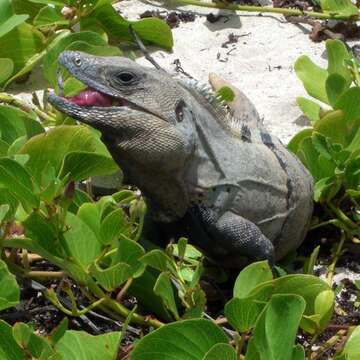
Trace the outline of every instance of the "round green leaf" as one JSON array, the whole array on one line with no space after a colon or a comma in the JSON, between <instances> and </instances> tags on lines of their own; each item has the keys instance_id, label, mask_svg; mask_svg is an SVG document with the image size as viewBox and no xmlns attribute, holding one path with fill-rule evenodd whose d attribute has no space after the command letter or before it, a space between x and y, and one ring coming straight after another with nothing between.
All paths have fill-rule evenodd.
<instances>
[{"instance_id":1,"label":"round green leaf","mask_svg":"<svg viewBox=\"0 0 360 360\"><path fill-rule=\"evenodd\" d=\"M10 273L5 263L0 259L0 311L8 308L14 306L19 303L20 291L14 275Z\"/></svg>"},{"instance_id":2,"label":"round green leaf","mask_svg":"<svg viewBox=\"0 0 360 360\"><path fill-rule=\"evenodd\" d=\"M239 274L235 282L233 292L233 296L239 298L245 298L250 294L252 290L262 283L273 279L273 275L271 270L267 261L260 261L251 264L244 268Z\"/></svg>"},{"instance_id":3,"label":"round green leaf","mask_svg":"<svg viewBox=\"0 0 360 360\"><path fill-rule=\"evenodd\" d=\"M304 55L298 58L294 66L297 75L303 83L306 90L309 95L325 103L328 103L328 99L325 85L328 74L328 72L315 64L306 56Z\"/></svg>"},{"instance_id":4,"label":"round green leaf","mask_svg":"<svg viewBox=\"0 0 360 360\"><path fill-rule=\"evenodd\" d=\"M77 360L81 359L92 360L115 360L119 345L120 332L110 332L102 335L94 336L88 334L82 331L71 331L66 331L65 335L55 344L55 349L62 357L62 359L71 360Z\"/></svg>"},{"instance_id":5,"label":"round green leaf","mask_svg":"<svg viewBox=\"0 0 360 360\"><path fill-rule=\"evenodd\" d=\"M294 344L296 335L303 312L305 308L305 302L302 296L286 294L274 295L271 299L267 307L263 312L257 323L253 333L254 339L254 343L256 350L260 355L260 359L275 360L287 360L292 359L294 350Z\"/></svg>"},{"instance_id":6,"label":"round green leaf","mask_svg":"<svg viewBox=\"0 0 360 360\"><path fill-rule=\"evenodd\" d=\"M12 333L12 327L4 321L0 319L0 358L3 360L27 360L23 352L15 340Z\"/></svg>"},{"instance_id":7,"label":"round green leaf","mask_svg":"<svg viewBox=\"0 0 360 360\"><path fill-rule=\"evenodd\" d=\"M339 359L353 360L357 360L360 359L360 326L357 326L351 334L347 342L346 343ZM339 358L337 357L334 359L336 360Z\"/></svg>"},{"instance_id":8,"label":"round green leaf","mask_svg":"<svg viewBox=\"0 0 360 360\"><path fill-rule=\"evenodd\" d=\"M12 75L14 68L14 64L11 58L0 58L0 84L4 82Z\"/></svg>"},{"instance_id":9,"label":"round green leaf","mask_svg":"<svg viewBox=\"0 0 360 360\"><path fill-rule=\"evenodd\" d=\"M97 160L97 164L75 164L83 156L81 152L94 153L101 155L107 155L110 160L110 156L105 147L92 130L84 126L67 126L58 126L50 130L45 134L38 135L30 139L21 149L19 153L31 155L26 165L34 178L40 183L44 165L48 163L54 168L57 174L61 167L65 158L64 168L62 175L66 175L64 171L70 172L74 179L78 179L93 172L108 170L114 166L106 161L105 166L101 162L101 158L95 156ZM66 156L74 152L68 160ZM85 158L91 155L84 155ZM73 175L70 171L74 171Z\"/></svg>"},{"instance_id":10,"label":"round green leaf","mask_svg":"<svg viewBox=\"0 0 360 360\"><path fill-rule=\"evenodd\" d=\"M137 344L132 354L132 360L166 360L170 359L175 360L202 360L212 347L220 343L228 344L228 339L222 330L212 322L204 319L197 319L193 320L188 320L180 321L166 325L152 332L140 340Z\"/></svg>"},{"instance_id":11,"label":"round green leaf","mask_svg":"<svg viewBox=\"0 0 360 360\"><path fill-rule=\"evenodd\" d=\"M235 350L234 349L231 345L227 344L216 344L208 351L203 359L204 360L235 360L237 359Z\"/></svg>"}]
</instances>

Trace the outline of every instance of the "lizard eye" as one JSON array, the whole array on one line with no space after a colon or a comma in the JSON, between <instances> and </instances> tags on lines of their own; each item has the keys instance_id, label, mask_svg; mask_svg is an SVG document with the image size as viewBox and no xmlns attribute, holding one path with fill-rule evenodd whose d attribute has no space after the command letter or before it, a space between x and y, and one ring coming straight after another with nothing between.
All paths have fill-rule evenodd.
<instances>
[{"instance_id":1,"label":"lizard eye","mask_svg":"<svg viewBox=\"0 0 360 360\"><path fill-rule=\"evenodd\" d=\"M129 84L135 77L132 73L128 72L122 72L116 75L116 76L119 81L124 84Z\"/></svg>"},{"instance_id":2,"label":"lizard eye","mask_svg":"<svg viewBox=\"0 0 360 360\"><path fill-rule=\"evenodd\" d=\"M79 67L80 65L81 67L82 62L80 58L78 57L77 56L74 60L75 65Z\"/></svg>"}]
</instances>

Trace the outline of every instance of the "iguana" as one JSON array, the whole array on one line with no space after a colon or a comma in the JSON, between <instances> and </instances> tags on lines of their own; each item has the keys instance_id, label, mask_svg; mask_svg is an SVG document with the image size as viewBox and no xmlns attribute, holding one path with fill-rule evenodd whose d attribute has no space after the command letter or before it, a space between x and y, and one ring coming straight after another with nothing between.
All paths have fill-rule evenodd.
<instances>
[{"instance_id":1,"label":"iguana","mask_svg":"<svg viewBox=\"0 0 360 360\"><path fill-rule=\"evenodd\" d=\"M64 51L59 58L59 63L76 78L89 87L76 96L67 98L51 94L48 100L56 109L77 120L101 131L103 140L115 160L124 172L127 184L135 185L142 191L152 220L161 231L169 236L185 235L210 258L228 268L239 268L256 259L266 259L272 264L297 248L303 240L312 214L313 182L312 177L297 158L275 137L265 130L254 107L241 92L233 87L238 105L232 112L209 88L199 85L196 81L180 80L160 70L144 67L129 59L121 57L100 57L74 51ZM219 84L219 79L213 76L212 81Z\"/></svg>"}]
</instances>

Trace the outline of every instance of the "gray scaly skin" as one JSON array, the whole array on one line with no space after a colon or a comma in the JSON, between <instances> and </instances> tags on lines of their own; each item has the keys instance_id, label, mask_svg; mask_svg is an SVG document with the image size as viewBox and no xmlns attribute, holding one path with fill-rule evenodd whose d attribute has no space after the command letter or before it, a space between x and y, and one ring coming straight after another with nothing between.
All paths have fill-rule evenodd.
<instances>
[{"instance_id":1,"label":"gray scaly skin","mask_svg":"<svg viewBox=\"0 0 360 360\"><path fill-rule=\"evenodd\" d=\"M279 140L263 129L258 114L249 100L238 91L239 99L235 99L241 106L232 112L218 100L211 91L200 86L194 81L179 80L162 71L141 66L126 58L118 57L98 57L79 52L67 51L60 54L59 61L73 76L93 89L114 99L113 106L79 106L62 97L51 95L49 101L60 111L101 131L103 140L113 157L125 174L126 182L140 188L145 198L152 221L169 236L187 235L193 244L201 249L212 259L228 268L240 268L250 261L266 258L271 264L297 248L304 239L312 213L313 179L297 158L285 148Z\"/></svg>"}]
</instances>

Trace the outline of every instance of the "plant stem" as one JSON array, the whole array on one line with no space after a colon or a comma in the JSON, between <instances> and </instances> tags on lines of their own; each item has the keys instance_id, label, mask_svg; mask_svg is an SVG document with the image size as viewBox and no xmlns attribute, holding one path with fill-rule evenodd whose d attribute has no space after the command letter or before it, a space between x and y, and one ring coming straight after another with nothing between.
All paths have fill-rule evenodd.
<instances>
[{"instance_id":1,"label":"plant stem","mask_svg":"<svg viewBox=\"0 0 360 360\"><path fill-rule=\"evenodd\" d=\"M321 19L352 20L358 20L360 16L356 15L347 15L341 14L334 12L333 13L325 12L304 11L296 9L281 8L271 7L253 6L249 5L240 5L217 3L210 3L198 0L169 0L164 3L176 3L184 5L192 5L211 8L231 10L240 11L250 12L269 13L275 13L282 14L288 16L304 16Z\"/></svg>"},{"instance_id":2,"label":"plant stem","mask_svg":"<svg viewBox=\"0 0 360 360\"><path fill-rule=\"evenodd\" d=\"M121 289L118 293L116 297L116 301L120 303L122 303L121 302L127 291L131 285L133 281L133 278L129 278Z\"/></svg>"},{"instance_id":3,"label":"plant stem","mask_svg":"<svg viewBox=\"0 0 360 360\"><path fill-rule=\"evenodd\" d=\"M340 221L344 223L346 227L350 229L351 232L355 231L360 233L360 227L358 226L347 216L345 214L342 210L338 208L333 204L330 202L328 202L328 205L331 210L337 217Z\"/></svg>"},{"instance_id":4,"label":"plant stem","mask_svg":"<svg viewBox=\"0 0 360 360\"><path fill-rule=\"evenodd\" d=\"M24 277L34 279L50 279L52 280L57 279L61 279L65 277L65 272L61 271L26 271L23 275Z\"/></svg>"},{"instance_id":5,"label":"plant stem","mask_svg":"<svg viewBox=\"0 0 360 360\"><path fill-rule=\"evenodd\" d=\"M315 356L311 356L311 360L314 360L318 358L326 351L331 347L335 346L340 338L344 337L346 335L347 331L348 330L339 330L338 332L323 344L322 344L320 348L314 355Z\"/></svg>"},{"instance_id":6,"label":"plant stem","mask_svg":"<svg viewBox=\"0 0 360 360\"><path fill-rule=\"evenodd\" d=\"M309 351L308 354L308 360L312 360L312 351L311 349L314 344L316 341L319 335L319 333L315 333L311 340L309 344L308 351Z\"/></svg>"},{"instance_id":7,"label":"plant stem","mask_svg":"<svg viewBox=\"0 0 360 360\"><path fill-rule=\"evenodd\" d=\"M237 343L237 359L242 359L242 353L243 347L245 343L246 339L246 334L247 333L243 332L238 342Z\"/></svg>"},{"instance_id":8,"label":"plant stem","mask_svg":"<svg viewBox=\"0 0 360 360\"><path fill-rule=\"evenodd\" d=\"M10 240L3 240L2 243L3 247L8 247L13 249L24 248L30 251L37 252L44 258L45 258L54 264L65 270L68 275L80 284L86 285L92 294L99 299L105 298L100 305L104 305L109 309L125 318L130 314L130 310L125 307L124 305L117 303L117 301L107 296L102 289L98 286L90 275L84 272L82 268L73 262L56 257L33 243L32 240L24 238L14 238ZM131 321L140 325L149 326L156 328L158 328L164 325L161 321L153 318L144 316L134 313L131 318ZM24 270L7 259L7 263L12 272L15 272L24 277Z\"/></svg>"},{"instance_id":9,"label":"plant stem","mask_svg":"<svg viewBox=\"0 0 360 360\"><path fill-rule=\"evenodd\" d=\"M346 237L345 232L342 232L340 241L334 255L332 263L329 265L327 274L326 279L327 277L327 281L330 287L332 286L333 279L335 267L338 260L341 254L342 250Z\"/></svg>"},{"instance_id":10,"label":"plant stem","mask_svg":"<svg viewBox=\"0 0 360 360\"><path fill-rule=\"evenodd\" d=\"M328 225L333 225L338 227L342 229L342 225L340 221L336 219L330 219L332 220L325 221L317 224L310 227L310 230L312 230Z\"/></svg>"},{"instance_id":11,"label":"plant stem","mask_svg":"<svg viewBox=\"0 0 360 360\"><path fill-rule=\"evenodd\" d=\"M17 98L16 98L11 95L7 93L2 92L1 94L0 92L0 103L2 102L7 104L12 105L26 112L30 112L32 111L36 113L39 117L42 120L53 123L56 120L38 108L37 107L33 107Z\"/></svg>"}]
</instances>

